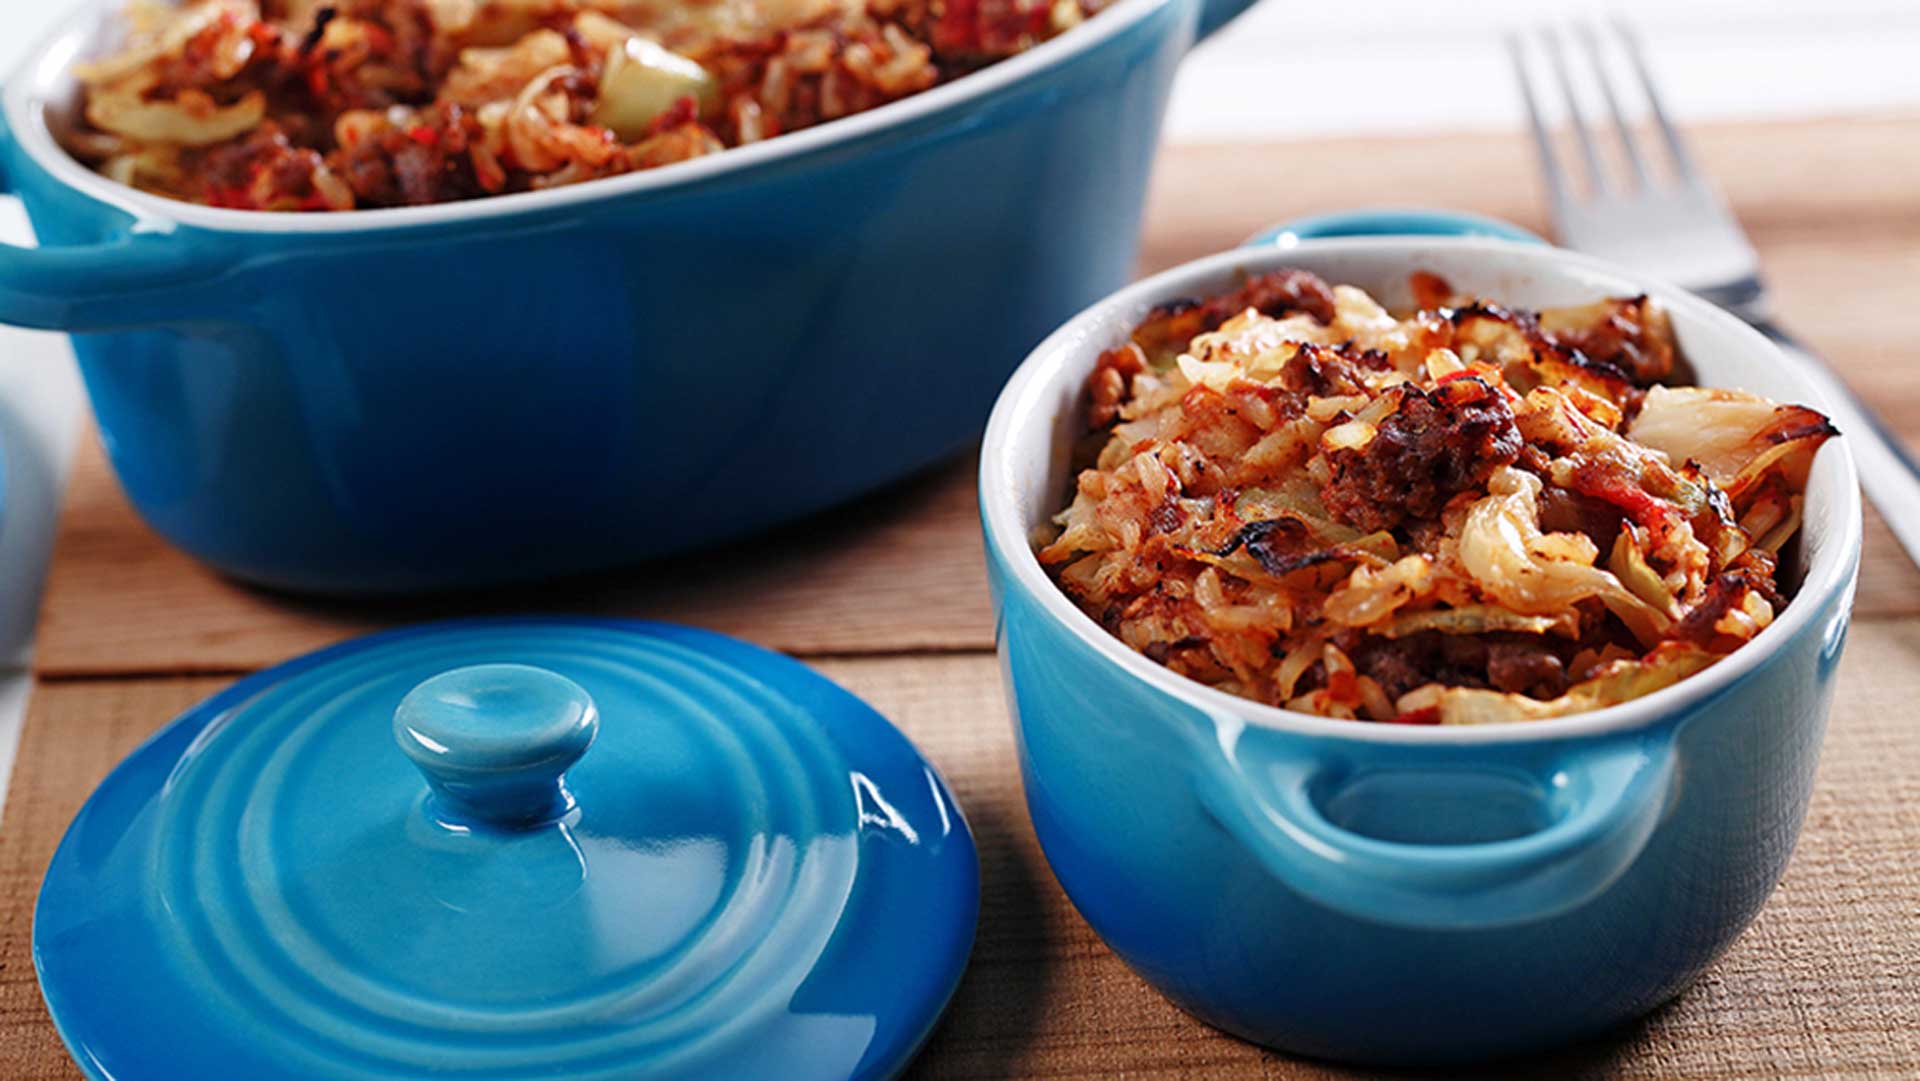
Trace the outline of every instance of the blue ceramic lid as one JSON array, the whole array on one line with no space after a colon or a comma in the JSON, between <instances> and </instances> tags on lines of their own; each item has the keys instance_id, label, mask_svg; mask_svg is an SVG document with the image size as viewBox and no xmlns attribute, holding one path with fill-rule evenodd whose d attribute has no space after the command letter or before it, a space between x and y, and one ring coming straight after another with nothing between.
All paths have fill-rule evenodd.
<instances>
[{"instance_id":1,"label":"blue ceramic lid","mask_svg":"<svg viewBox=\"0 0 1920 1081\"><path fill-rule=\"evenodd\" d=\"M575 618L444 623L359 639L248 677L172 722L110 775L72 824L47 873L35 917L33 952L48 1007L71 1052L90 1077L120 1081L307 1078L885 1078L900 1071L931 1029L964 968L978 913L978 867L969 831L944 783L901 734L861 701L794 661L715 634L666 625Z\"/></svg>"}]
</instances>

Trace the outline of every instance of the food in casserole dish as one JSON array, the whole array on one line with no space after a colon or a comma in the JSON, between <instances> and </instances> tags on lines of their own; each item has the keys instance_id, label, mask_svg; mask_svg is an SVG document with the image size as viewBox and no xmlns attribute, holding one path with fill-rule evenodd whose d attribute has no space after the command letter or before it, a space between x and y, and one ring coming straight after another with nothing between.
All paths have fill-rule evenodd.
<instances>
[{"instance_id":1,"label":"food in casserole dish","mask_svg":"<svg viewBox=\"0 0 1920 1081\"><path fill-rule=\"evenodd\" d=\"M1154 311L1123 346L1103 354L1089 380L1088 443L1072 500L1039 543L1039 557L1063 591L1122 642L1179 673L1243 697L1323 716L1409 723L1475 723L1549 718L1626 701L1686 678L1753 638L1786 602L1775 576L1778 553L1797 531L1810 460L1834 429L1820 413L1736 391L1678 386L1676 344L1662 311L1644 296L1534 313L1459 295L1432 273L1412 276L1417 311L1398 318L1357 288L1329 285L1306 271L1284 270L1251 279L1230 294Z\"/></svg>"},{"instance_id":2,"label":"food in casserole dish","mask_svg":"<svg viewBox=\"0 0 1920 1081\"><path fill-rule=\"evenodd\" d=\"M1076 25L1101 7L1104 0L190 0L182 4L135 0L127 12L128 38L118 53L75 68L84 92L83 123L62 134L69 151L118 181L178 199L243 210L335 210L435 203L568 184L689 160L876 107L986 66Z\"/></svg>"}]
</instances>

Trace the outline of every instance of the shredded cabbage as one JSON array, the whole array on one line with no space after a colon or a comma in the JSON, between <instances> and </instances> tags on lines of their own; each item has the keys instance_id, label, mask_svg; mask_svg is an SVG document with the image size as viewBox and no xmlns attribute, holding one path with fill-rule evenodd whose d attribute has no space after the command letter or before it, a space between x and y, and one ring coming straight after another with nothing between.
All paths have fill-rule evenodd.
<instances>
[{"instance_id":1,"label":"shredded cabbage","mask_svg":"<svg viewBox=\"0 0 1920 1081\"><path fill-rule=\"evenodd\" d=\"M1614 575L1591 565L1597 553L1585 538L1566 534L1542 534L1538 526L1541 483L1536 476L1511 467L1501 467L1490 476L1487 496L1472 506L1461 532L1458 553L1461 564L1484 591L1502 605L1519 614L1555 615L1586 599L1598 598L1644 642L1654 644L1672 620L1624 587Z\"/></svg>"}]
</instances>

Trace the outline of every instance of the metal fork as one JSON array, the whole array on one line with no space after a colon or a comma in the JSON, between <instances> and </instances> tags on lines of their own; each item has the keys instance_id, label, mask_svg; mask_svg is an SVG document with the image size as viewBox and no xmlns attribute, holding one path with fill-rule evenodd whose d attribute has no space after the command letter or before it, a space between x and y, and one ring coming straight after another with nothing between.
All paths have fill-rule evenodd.
<instances>
[{"instance_id":1,"label":"metal fork","mask_svg":"<svg viewBox=\"0 0 1920 1081\"><path fill-rule=\"evenodd\" d=\"M1561 244L1669 280L1725 308L1779 344L1792 363L1817 386L1824 401L1806 403L1823 408L1845 436L1859 470L1862 486L1910 558L1920 565L1920 463L1826 363L1773 322L1757 256L1730 209L1698 167L1663 104L1636 35L1622 23L1612 28L1641 88L1664 147L1665 169L1658 167L1636 134L1620 89L1609 76L1600 33L1582 23L1572 31L1614 123L1626 173L1609 176L1575 90L1577 76L1561 33L1542 29L1537 36L1565 109L1576 152L1571 166L1557 156L1541 104L1551 90L1537 89L1521 35L1508 35L1507 44L1519 82L1549 196L1555 230ZM1579 172L1578 188L1569 178Z\"/></svg>"}]
</instances>

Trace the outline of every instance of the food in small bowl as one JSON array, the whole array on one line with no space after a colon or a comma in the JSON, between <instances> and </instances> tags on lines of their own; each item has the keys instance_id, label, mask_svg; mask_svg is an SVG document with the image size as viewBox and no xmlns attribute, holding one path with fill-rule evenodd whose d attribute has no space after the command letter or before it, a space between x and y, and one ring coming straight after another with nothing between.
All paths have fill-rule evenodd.
<instances>
[{"instance_id":1,"label":"food in small bowl","mask_svg":"<svg viewBox=\"0 0 1920 1081\"><path fill-rule=\"evenodd\" d=\"M1105 374L1139 327L1172 327L1174 343L1222 329L1244 306L1165 311L1186 298L1218 297L1287 268L1356 287L1390 312L1451 307L1458 298L1497 297L1510 311L1576 309L1613 297L1648 298L1627 339L1653 346L1657 307L1700 388L1732 388L1783 403L1819 400L1771 342L1703 300L1574 253L1502 240L1373 235L1246 249L1200 260L1122 290L1068 322L1031 355L1002 393L983 444L980 493L990 579L1028 809L1048 863L1077 908L1115 952L1178 1005L1214 1026L1266 1045L1325 1059L1427 1065L1526 1053L1594 1035L1654 1008L1683 990L1753 919L1785 868L1806 809L1856 579L1861 533L1859 496L1843 439L1794 448L1766 483L1800 496L1797 540L1779 548L1772 621L1696 672L1644 693L1565 715L1532 717L1544 691L1501 700L1514 724L1371 723L1271 704L1269 659L1255 656L1244 685L1195 664L1185 676L1115 636L1107 619L1076 604L1035 551L1064 534L1053 520L1112 433L1088 435L1089 407L1114 410L1117 427L1184 414L1147 408L1131 419L1117 412L1130 395ZM1519 416L1535 384L1530 356L1512 365L1456 339L1435 373L1409 363L1405 373L1426 398L1475 377ZM1479 476L1476 456L1458 493L1433 494L1444 554L1449 520L1483 503L1503 468L1508 498L1550 485L1553 457L1526 469L1526 446L1554 447L1542 433ZM1678 418L1700 432L1639 429L1646 446L1693 439L1698 470L1726 492L1741 471L1711 452L1723 402L1717 391L1670 390L1699 400ZM1595 549L1588 570L1605 569L1611 550L1543 503L1510 521L1529 555ZM1665 409L1631 393L1592 390L1571 430L1611 444ZM1416 470L1381 473L1396 499L1356 500L1350 513L1392 515L1396 565ZM1388 396L1396 408L1373 418L1373 445L1411 392L1386 387L1326 416L1326 436ZM1731 598L1715 634L1761 621L1744 599L1758 584ZM1141 344L1142 392L1171 379L1152 340ZM1416 295L1409 275L1423 269L1445 280L1447 297ZM1223 561L1248 555L1231 534L1202 554ZM1473 318L1490 342L1510 342L1511 323ZM1652 454L1618 446L1598 460L1646 465ZM1455 689L1472 682L1438 667L1415 678ZM1343 375L1335 342L1319 345L1327 378ZM1731 425L1725 448L1742 449L1755 424ZM1746 519L1748 544L1784 527ZM1619 532L1637 534L1644 522L1623 507ZM1219 445L1222 463L1245 458L1237 440ZM1327 572L1343 585L1361 565ZM1298 333L1333 324L1307 315ZM1070 581L1075 559L1052 565ZM1360 383L1386 374L1360 365ZM1664 463L1684 480L1685 458Z\"/></svg>"},{"instance_id":2,"label":"food in small bowl","mask_svg":"<svg viewBox=\"0 0 1920 1081\"><path fill-rule=\"evenodd\" d=\"M1439 276L1415 270L1408 284L1418 310L1391 315L1363 290L1283 267L1214 296L1161 306L1098 361L1088 382L1088 437L1100 445L1038 557L1077 604L1128 645L1177 672L1226 691L1304 713L1405 723L1481 723L1549 718L1623 702L1677 682L1755 637L1785 603L1774 572L1780 551L1798 530L1808 467L1833 428L1818 412L1734 390L1671 386L1677 352L1665 311L1643 294L1536 313L1457 293Z\"/></svg>"},{"instance_id":3,"label":"food in small bowl","mask_svg":"<svg viewBox=\"0 0 1920 1081\"><path fill-rule=\"evenodd\" d=\"M331 210L427 204L563 185L682 162L870 109L985 67L1079 24L1098 10L1100 0L719 0L514 0L133 0L121 49L75 68L84 92L83 122L64 132L65 147L115 180L155 193L214 206L258 210Z\"/></svg>"}]
</instances>

